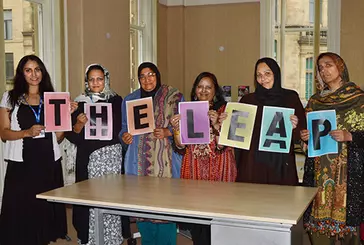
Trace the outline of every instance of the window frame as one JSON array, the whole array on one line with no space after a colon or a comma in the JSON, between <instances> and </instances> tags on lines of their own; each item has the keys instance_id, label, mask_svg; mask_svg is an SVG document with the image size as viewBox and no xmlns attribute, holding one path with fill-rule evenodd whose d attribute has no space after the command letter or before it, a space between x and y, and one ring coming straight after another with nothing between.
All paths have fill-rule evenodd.
<instances>
[{"instance_id":1,"label":"window frame","mask_svg":"<svg viewBox=\"0 0 364 245\"><path fill-rule=\"evenodd\" d=\"M276 1L274 0L267 0L263 1L260 1L260 57L274 57L274 44L275 36L274 38L275 24L275 15L276 7L275 9ZM328 6L327 10L328 12L327 31L327 50L335 53L340 54L340 44L341 10L341 0L331 0L328 2ZM277 53L277 61L280 65L283 74L284 72L284 50L280 49L282 51ZM281 11L284 19L285 17L285 8L280 8L277 12ZM278 47L284 42L284 37L278 41ZM279 29L281 33L285 33L285 27ZM282 5L286 3L287 0L282 0ZM282 84L284 84L284 78L282 75ZM312 89L314 89L315 84L312 84ZM280 22L285 23L283 18ZM319 47L320 44L313 44ZM318 1L322 2L322 0L314 0ZM314 27L312 27L312 31L314 31ZM313 60L317 59L313 56ZM320 24L321 24L322 19L321 17Z\"/></svg>"}]
</instances>

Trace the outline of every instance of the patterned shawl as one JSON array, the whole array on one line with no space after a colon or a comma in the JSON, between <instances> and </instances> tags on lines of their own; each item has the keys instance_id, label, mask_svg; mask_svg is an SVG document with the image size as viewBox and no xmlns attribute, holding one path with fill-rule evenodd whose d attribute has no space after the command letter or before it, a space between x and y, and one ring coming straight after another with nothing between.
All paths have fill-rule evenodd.
<instances>
[{"instance_id":1,"label":"patterned shawl","mask_svg":"<svg viewBox=\"0 0 364 245\"><path fill-rule=\"evenodd\" d=\"M346 141L339 144L339 154L330 154L319 157L306 159L306 165L313 165L311 168L305 165L305 174L310 175L314 182L313 185L319 188L318 193L313 202L312 211L310 215L309 222L305 224L306 228L314 232L318 232L332 236L337 235L341 237L355 230L356 227L346 226L347 186L348 168L347 156L348 156ZM337 116L337 128L351 132L364 131L364 112L363 108L364 102L364 92L356 85L352 82L345 82L342 86L333 93L325 93L319 92L311 97L306 108L306 112L335 109ZM306 173L307 169L311 169L313 173Z\"/></svg>"},{"instance_id":2,"label":"patterned shawl","mask_svg":"<svg viewBox=\"0 0 364 245\"><path fill-rule=\"evenodd\" d=\"M146 176L165 177L172 177L172 144L168 138L158 139L151 133L140 135L138 146L138 175ZM154 96L153 100L155 123L155 128L167 128L169 125L170 118L174 115L178 113L178 104L182 99L182 94L176 89L166 85L161 85L161 86Z\"/></svg>"}]
</instances>

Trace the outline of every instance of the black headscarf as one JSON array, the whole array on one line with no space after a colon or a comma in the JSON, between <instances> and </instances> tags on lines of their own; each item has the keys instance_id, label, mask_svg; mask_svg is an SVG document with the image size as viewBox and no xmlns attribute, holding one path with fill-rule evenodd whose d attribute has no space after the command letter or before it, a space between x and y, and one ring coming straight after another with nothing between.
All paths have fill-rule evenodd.
<instances>
[{"instance_id":1,"label":"black headscarf","mask_svg":"<svg viewBox=\"0 0 364 245\"><path fill-rule=\"evenodd\" d=\"M258 101L264 105L271 106L284 106L284 95L285 91L281 86L281 73L280 68L276 61L271 58L265 57L260 59L256 62L254 75L255 87L256 87L255 94ZM272 71L274 75L274 83L272 88L271 89L267 89L258 83L256 73L258 65L262 63L265 63Z\"/></svg>"},{"instance_id":2,"label":"black headscarf","mask_svg":"<svg viewBox=\"0 0 364 245\"><path fill-rule=\"evenodd\" d=\"M138 68L138 79L140 84L141 84L139 77L141 75L141 71L146 68L150 68L156 75L156 87L151 91L146 91L140 86L141 94L141 98L150 97L154 98L155 95L158 90L161 86L161 76L159 71L156 65L150 62L145 62L141 64L140 64Z\"/></svg>"},{"instance_id":3,"label":"black headscarf","mask_svg":"<svg viewBox=\"0 0 364 245\"><path fill-rule=\"evenodd\" d=\"M281 87L281 73L280 68L275 60L271 58L266 57L260 59L256 62L254 76L255 84L256 88L255 93L256 99L265 106L276 106L285 107L286 105L285 101L286 95L289 91ZM276 175L280 175L285 172L284 168L286 167L287 158L289 154L285 153L280 153L261 151L256 151L255 158L257 162L263 163L268 165L275 170ZM256 74L257 68L260 63L265 63L272 71L274 75L274 83L272 89L267 89L258 83Z\"/></svg>"}]
</instances>

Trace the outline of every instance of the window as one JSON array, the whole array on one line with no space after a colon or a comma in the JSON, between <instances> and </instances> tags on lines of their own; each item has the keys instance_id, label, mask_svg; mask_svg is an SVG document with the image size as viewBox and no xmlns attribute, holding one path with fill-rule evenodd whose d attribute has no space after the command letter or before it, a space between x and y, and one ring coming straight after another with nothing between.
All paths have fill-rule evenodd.
<instances>
[{"instance_id":1,"label":"window","mask_svg":"<svg viewBox=\"0 0 364 245\"><path fill-rule=\"evenodd\" d=\"M309 20L311 24L314 23L315 11L315 0L309 0ZM322 24L323 6L323 0L320 0L320 24Z\"/></svg>"},{"instance_id":2,"label":"window","mask_svg":"<svg viewBox=\"0 0 364 245\"><path fill-rule=\"evenodd\" d=\"M6 81L11 81L13 79L14 75L14 57L13 53L5 53L5 60L6 76Z\"/></svg>"},{"instance_id":3,"label":"window","mask_svg":"<svg viewBox=\"0 0 364 245\"><path fill-rule=\"evenodd\" d=\"M156 37L155 33L156 27L156 6L157 1L134 0L130 0L130 79L131 77L130 85L131 91L135 90L139 88L138 76L137 71L139 64L145 61L148 61L156 63Z\"/></svg>"},{"instance_id":4,"label":"window","mask_svg":"<svg viewBox=\"0 0 364 245\"><path fill-rule=\"evenodd\" d=\"M12 10L4 10L3 15L4 13L4 40L11 40L12 38Z\"/></svg>"},{"instance_id":5,"label":"window","mask_svg":"<svg viewBox=\"0 0 364 245\"><path fill-rule=\"evenodd\" d=\"M329 51L339 53L340 49L340 22L341 14L340 10L341 0L316 0L320 2L320 9L319 30L315 30L315 0L306 0L299 1L291 0L267 0L260 1L261 11L261 41L261 57L268 56L276 59L281 68L282 74L282 85L283 87L297 91L302 101L305 101L314 91L315 87L315 68L314 66L315 58L319 53ZM315 43L315 32L319 37L319 42Z\"/></svg>"}]
</instances>

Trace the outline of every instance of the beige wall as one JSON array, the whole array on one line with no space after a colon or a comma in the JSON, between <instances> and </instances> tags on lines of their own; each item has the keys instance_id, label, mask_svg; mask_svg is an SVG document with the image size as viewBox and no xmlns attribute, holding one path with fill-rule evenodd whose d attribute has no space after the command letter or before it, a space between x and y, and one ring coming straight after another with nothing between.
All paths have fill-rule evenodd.
<instances>
[{"instance_id":1,"label":"beige wall","mask_svg":"<svg viewBox=\"0 0 364 245\"><path fill-rule=\"evenodd\" d=\"M123 97L129 93L130 81L129 76L129 1L124 1L106 0L102 1L96 0L67 0L68 32L69 85L72 99L83 91L84 71L87 66L92 63L99 63L106 67L110 72L111 84L112 88Z\"/></svg>"},{"instance_id":2,"label":"beige wall","mask_svg":"<svg viewBox=\"0 0 364 245\"><path fill-rule=\"evenodd\" d=\"M341 0L342 9L341 7L342 14L341 19L341 55L345 61L347 65L349 72L351 80L355 82L363 88L364 88L364 79L363 75L364 65L364 42L363 44L364 36L364 17L363 13L364 5L364 0L349 0L351 1Z\"/></svg>"},{"instance_id":3,"label":"beige wall","mask_svg":"<svg viewBox=\"0 0 364 245\"><path fill-rule=\"evenodd\" d=\"M189 95L195 78L201 71L209 71L213 73L217 76L220 85L232 85L233 100L237 100L237 85L246 85L253 86L253 79L254 65L259 56L259 37L260 16L259 3L243 3L241 4L230 4L181 7L167 7L160 4L158 8L158 39L161 43L158 44L158 62L163 78L163 82L179 88L184 94L187 100L189 100ZM219 50L220 46L224 47L224 51Z\"/></svg>"}]
</instances>

